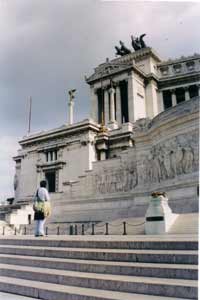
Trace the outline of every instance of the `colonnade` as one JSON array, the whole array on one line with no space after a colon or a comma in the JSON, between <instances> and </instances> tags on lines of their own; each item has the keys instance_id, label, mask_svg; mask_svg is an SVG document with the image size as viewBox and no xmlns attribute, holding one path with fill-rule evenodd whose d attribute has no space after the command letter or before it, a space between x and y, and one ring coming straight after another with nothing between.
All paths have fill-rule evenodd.
<instances>
[{"instance_id":1,"label":"colonnade","mask_svg":"<svg viewBox=\"0 0 200 300\"><path fill-rule=\"evenodd\" d=\"M162 99L161 99L163 102L163 110L171 106L175 106L180 102L185 101L187 101L191 99L191 90L193 87L194 96L200 96L200 85L198 84L195 85L185 86L184 87L172 88L161 91ZM167 102L165 95L166 91L168 93L168 97L171 96L171 105L167 107L166 106L166 100ZM180 100L178 96L178 91L179 91L182 90L182 96L181 101Z\"/></svg>"},{"instance_id":2,"label":"colonnade","mask_svg":"<svg viewBox=\"0 0 200 300\"><path fill-rule=\"evenodd\" d=\"M96 105L96 109L95 110L93 106L94 114L96 115L94 119L100 123L104 122L105 125L121 124L122 122L121 101L121 93L119 84L115 85L115 87L109 86L101 88L103 89L103 94L101 94L101 92L99 97L103 96L101 101L105 101L104 102L102 106L103 107L101 112L98 111L98 105ZM97 91L96 89L94 93L95 99L92 101L95 101L95 103L99 103L97 102L100 101L100 99L98 99ZM97 115L98 117L99 115L98 120L97 119Z\"/></svg>"},{"instance_id":3,"label":"colonnade","mask_svg":"<svg viewBox=\"0 0 200 300\"><path fill-rule=\"evenodd\" d=\"M54 150L46 152L46 161L48 162L52 161L56 161L57 159L57 150Z\"/></svg>"}]
</instances>

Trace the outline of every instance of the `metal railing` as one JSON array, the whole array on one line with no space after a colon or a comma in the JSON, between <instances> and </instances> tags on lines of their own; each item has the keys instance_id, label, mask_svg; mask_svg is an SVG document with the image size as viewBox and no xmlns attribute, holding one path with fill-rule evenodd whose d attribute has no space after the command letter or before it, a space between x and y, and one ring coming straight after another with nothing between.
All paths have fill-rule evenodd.
<instances>
[{"instance_id":1,"label":"metal railing","mask_svg":"<svg viewBox=\"0 0 200 300\"><path fill-rule=\"evenodd\" d=\"M62 234L61 231L61 226L56 226L58 227L53 228L54 233L52 233L49 229L51 228L48 226L45 227L45 234L46 236L51 235L85 235L85 234L90 235L107 235L111 234L111 229L116 228L118 228L118 233L121 232L121 235L128 235L128 230L130 227L134 227L141 226L145 224L145 222L134 224L125 221L118 224L114 224L106 222L105 223L101 223L99 224L95 223L89 224L92 226L87 226L87 230L85 227L85 224L70 224L67 229L62 230ZM10 233L11 229L9 226L9 235L26 235L31 234L31 233L28 226L23 226L20 230L16 228L14 228L12 233ZM1 235L5 236L6 235L6 229L5 225L2 229ZM99 232L97 229L102 228L103 231Z\"/></svg>"}]
</instances>

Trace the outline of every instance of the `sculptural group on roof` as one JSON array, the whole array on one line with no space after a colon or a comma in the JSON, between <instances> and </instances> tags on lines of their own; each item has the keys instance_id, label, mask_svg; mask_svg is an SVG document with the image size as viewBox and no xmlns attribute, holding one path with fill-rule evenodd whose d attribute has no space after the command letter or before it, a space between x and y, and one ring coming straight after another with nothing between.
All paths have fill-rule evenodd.
<instances>
[{"instance_id":1,"label":"sculptural group on roof","mask_svg":"<svg viewBox=\"0 0 200 300\"><path fill-rule=\"evenodd\" d=\"M133 37L135 36L131 35L131 43L134 50L137 51L139 50L147 47L143 39L146 34L143 34L138 37ZM120 40L119 42L121 47L115 46L116 51L116 55L123 56L131 53L131 50L126 47L124 43Z\"/></svg>"}]
</instances>

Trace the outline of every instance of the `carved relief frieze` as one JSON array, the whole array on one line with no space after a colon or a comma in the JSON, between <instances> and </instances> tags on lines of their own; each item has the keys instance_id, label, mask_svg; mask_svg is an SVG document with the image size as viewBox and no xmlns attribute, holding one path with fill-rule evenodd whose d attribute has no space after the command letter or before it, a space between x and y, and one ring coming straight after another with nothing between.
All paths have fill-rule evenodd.
<instances>
[{"instance_id":1,"label":"carved relief frieze","mask_svg":"<svg viewBox=\"0 0 200 300\"><path fill-rule=\"evenodd\" d=\"M161 142L152 146L149 150L145 150L144 154L133 157L129 160L120 164L119 168L105 168L93 177L93 187L95 191L101 194L124 192L128 192L137 187L140 187L146 184L154 183L158 183L175 178L179 176L184 176L185 174L189 174L198 170L198 136L196 132L185 134L183 134Z\"/></svg>"},{"instance_id":2,"label":"carved relief frieze","mask_svg":"<svg viewBox=\"0 0 200 300\"><path fill-rule=\"evenodd\" d=\"M131 164L123 164L120 168L115 170L109 169L105 169L104 172L95 175L95 180L94 184L96 188L96 191L102 194L108 193L125 192L129 191L135 188L138 182L136 165L133 161Z\"/></svg>"},{"instance_id":3,"label":"carved relief frieze","mask_svg":"<svg viewBox=\"0 0 200 300\"><path fill-rule=\"evenodd\" d=\"M194 172L198 170L198 138L197 133L193 132L195 133L186 134L178 136L174 138L158 144L152 147L150 151L146 155L141 158L140 162L138 162L138 178L139 184L144 184L150 182L161 182L161 181L174 178L178 176Z\"/></svg>"}]
</instances>

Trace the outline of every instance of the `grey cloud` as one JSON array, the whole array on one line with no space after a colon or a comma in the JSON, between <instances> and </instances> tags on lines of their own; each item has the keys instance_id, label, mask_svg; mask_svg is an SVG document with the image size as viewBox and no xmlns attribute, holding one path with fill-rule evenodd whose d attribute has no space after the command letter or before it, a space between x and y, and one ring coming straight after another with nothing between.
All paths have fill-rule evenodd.
<instances>
[{"instance_id":1,"label":"grey cloud","mask_svg":"<svg viewBox=\"0 0 200 300\"><path fill-rule=\"evenodd\" d=\"M84 76L92 73L94 67L109 57L113 59L115 54L114 47L121 38L130 47L130 34L137 35L146 31L147 35L146 42L155 49L162 57L177 57L183 54L188 55L199 51L199 19L200 5L192 3L146 2L103 2L95 0L9 0L2 0L0 4L0 133L0 137L12 135L21 138L26 132L27 124L28 98L31 94L33 99L32 130L36 131L61 125L66 122L67 110L67 90L75 87L77 91L76 106L75 104L76 121L87 117L89 112L89 90L84 80Z\"/></svg>"}]
</instances>

